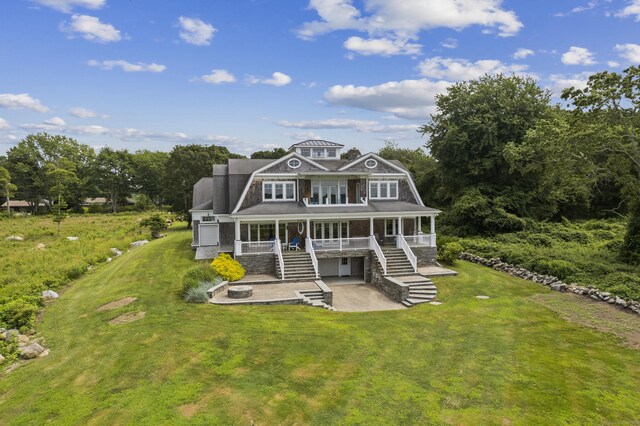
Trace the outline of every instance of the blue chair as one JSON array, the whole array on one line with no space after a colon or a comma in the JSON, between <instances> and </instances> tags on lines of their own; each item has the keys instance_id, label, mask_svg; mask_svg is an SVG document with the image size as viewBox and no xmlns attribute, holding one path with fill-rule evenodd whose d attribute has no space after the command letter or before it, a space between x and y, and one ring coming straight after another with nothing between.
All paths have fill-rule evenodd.
<instances>
[{"instance_id":1,"label":"blue chair","mask_svg":"<svg viewBox=\"0 0 640 426\"><path fill-rule=\"evenodd\" d=\"M295 236L291 241L289 245L289 250L300 250L299 243L300 245L300 240L301 240L299 236Z\"/></svg>"}]
</instances>

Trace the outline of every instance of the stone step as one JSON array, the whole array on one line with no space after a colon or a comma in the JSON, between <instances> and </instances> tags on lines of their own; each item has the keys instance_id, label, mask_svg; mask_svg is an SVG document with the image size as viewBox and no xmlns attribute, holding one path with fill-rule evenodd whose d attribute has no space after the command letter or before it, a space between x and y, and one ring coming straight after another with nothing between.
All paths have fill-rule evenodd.
<instances>
[{"instance_id":1,"label":"stone step","mask_svg":"<svg viewBox=\"0 0 640 426\"><path fill-rule=\"evenodd\" d=\"M409 299L416 299L432 301L436 296L436 294L428 295L421 295L409 294Z\"/></svg>"},{"instance_id":2,"label":"stone step","mask_svg":"<svg viewBox=\"0 0 640 426\"><path fill-rule=\"evenodd\" d=\"M416 284L409 284L410 289L427 289L436 288L436 287L433 283L429 282L430 283Z\"/></svg>"},{"instance_id":3,"label":"stone step","mask_svg":"<svg viewBox=\"0 0 640 426\"><path fill-rule=\"evenodd\" d=\"M421 276L412 276L414 277L410 277L406 278L404 282L411 285L416 284L429 283L433 282L429 279Z\"/></svg>"},{"instance_id":4,"label":"stone step","mask_svg":"<svg viewBox=\"0 0 640 426\"><path fill-rule=\"evenodd\" d=\"M423 290L419 291L411 291L410 289L409 294L410 297L414 295L417 296L434 296L434 298L437 294L437 292L436 290L426 291Z\"/></svg>"},{"instance_id":5,"label":"stone step","mask_svg":"<svg viewBox=\"0 0 640 426\"><path fill-rule=\"evenodd\" d=\"M413 268L409 266L410 267L387 267L387 273L398 272L416 273L415 272Z\"/></svg>"},{"instance_id":6,"label":"stone step","mask_svg":"<svg viewBox=\"0 0 640 426\"><path fill-rule=\"evenodd\" d=\"M404 300L401 302L404 306L408 307L412 307L415 305L407 300Z\"/></svg>"},{"instance_id":7,"label":"stone step","mask_svg":"<svg viewBox=\"0 0 640 426\"><path fill-rule=\"evenodd\" d=\"M430 299L422 299L410 298L404 299L414 305L422 303L426 303L430 301Z\"/></svg>"}]
</instances>

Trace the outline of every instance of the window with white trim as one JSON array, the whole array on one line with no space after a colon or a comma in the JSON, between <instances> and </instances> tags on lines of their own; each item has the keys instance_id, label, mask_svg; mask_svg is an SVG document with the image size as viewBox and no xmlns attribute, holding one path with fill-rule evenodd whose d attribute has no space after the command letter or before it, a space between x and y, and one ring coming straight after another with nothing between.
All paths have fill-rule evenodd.
<instances>
[{"instance_id":1,"label":"window with white trim","mask_svg":"<svg viewBox=\"0 0 640 426\"><path fill-rule=\"evenodd\" d=\"M373 168L377 167L378 163L375 159L371 158L368 158L364 163L365 167L372 169Z\"/></svg>"},{"instance_id":2,"label":"window with white trim","mask_svg":"<svg viewBox=\"0 0 640 426\"><path fill-rule=\"evenodd\" d=\"M315 158L324 158L325 156L325 149L323 148L313 148L312 151L312 157Z\"/></svg>"},{"instance_id":3,"label":"window with white trim","mask_svg":"<svg viewBox=\"0 0 640 426\"><path fill-rule=\"evenodd\" d=\"M311 149L309 148L301 148L300 150L300 154L305 157L310 157L311 155Z\"/></svg>"},{"instance_id":4,"label":"window with white trim","mask_svg":"<svg viewBox=\"0 0 640 426\"><path fill-rule=\"evenodd\" d=\"M398 199L398 181L370 181L369 188L369 199Z\"/></svg>"},{"instance_id":5,"label":"window with white trim","mask_svg":"<svg viewBox=\"0 0 640 426\"><path fill-rule=\"evenodd\" d=\"M335 158L337 153L337 149L335 148L327 148L326 151L326 157L333 158Z\"/></svg>"},{"instance_id":6,"label":"window with white trim","mask_svg":"<svg viewBox=\"0 0 640 426\"><path fill-rule=\"evenodd\" d=\"M310 200L311 204L347 204L347 180L311 180L311 198Z\"/></svg>"},{"instance_id":7,"label":"window with white trim","mask_svg":"<svg viewBox=\"0 0 640 426\"><path fill-rule=\"evenodd\" d=\"M284 182L264 181L263 184L263 201L295 201L295 182Z\"/></svg>"},{"instance_id":8,"label":"window with white trim","mask_svg":"<svg viewBox=\"0 0 640 426\"><path fill-rule=\"evenodd\" d=\"M301 165L301 161L297 158L290 158L287 163L290 168L295 169L299 168Z\"/></svg>"},{"instance_id":9,"label":"window with white trim","mask_svg":"<svg viewBox=\"0 0 640 426\"><path fill-rule=\"evenodd\" d=\"M398 220L396 219L385 219L385 236L394 236L398 234Z\"/></svg>"}]
</instances>

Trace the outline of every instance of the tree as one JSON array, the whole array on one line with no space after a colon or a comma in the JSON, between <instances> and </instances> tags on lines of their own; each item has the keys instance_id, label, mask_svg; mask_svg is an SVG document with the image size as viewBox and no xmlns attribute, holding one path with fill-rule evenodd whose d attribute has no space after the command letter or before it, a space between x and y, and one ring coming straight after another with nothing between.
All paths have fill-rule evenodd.
<instances>
[{"instance_id":1,"label":"tree","mask_svg":"<svg viewBox=\"0 0 640 426\"><path fill-rule=\"evenodd\" d=\"M194 144L175 146L170 153L166 171L167 177L165 191L166 200L170 203L173 212L187 214L192 205L193 185L203 177L211 176L213 164L226 164L229 158L245 158L242 156L230 153L226 147L216 146L206 146Z\"/></svg>"},{"instance_id":2,"label":"tree","mask_svg":"<svg viewBox=\"0 0 640 426\"><path fill-rule=\"evenodd\" d=\"M160 233L163 230L167 229L167 224L165 219L159 214L154 214L144 219L140 222L140 226L148 228L151 232L153 238L158 238L161 236Z\"/></svg>"},{"instance_id":3,"label":"tree","mask_svg":"<svg viewBox=\"0 0 640 426\"><path fill-rule=\"evenodd\" d=\"M7 211L8 215L11 212L10 207L10 199L17 188L16 185L11 183L11 176L8 170L0 165L0 194L6 198L7 207Z\"/></svg>"},{"instance_id":4,"label":"tree","mask_svg":"<svg viewBox=\"0 0 640 426\"><path fill-rule=\"evenodd\" d=\"M74 139L59 135L50 135L46 133L29 134L15 146L10 149L7 154L7 168L10 172L14 182L18 187L17 196L31 203L33 213L37 212L38 206L43 199L50 201L51 197L49 190L51 186L47 182L46 172L48 163L56 163L63 157L74 164L78 180L68 188L69 192L68 199L73 206L79 205L81 201L86 195L89 183L89 178L95 154L94 150L87 145L79 143Z\"/></svg>"},{"instance_id":5,"label":"tree","mask_svg":"<svg viewBox=\"0 0 640 426\"><path fill-rule=\"evenodd\" d=\"M169 158L169 153L157 151L142 150L138 151L131 155L132 177L133 190L137 193L147 196L155 205L161 208L164 200L164 187L166 183L166 177L165 175Z\"/></svg>"},{"instance_id":6,"label":"tree","mask_svg":"<svg viewBox=\"0 0 640 426\"><path fill-rule=\"evenodd\" d=\"M62 158L56 163L48 163L46 169L46 174L50 188L49 190L51 194L55 194L56 201L53 207L54 216L52 220L57 224L57 232L59 237L60 233L61 222L67 217L65 211L67 207L65 197L69 195L70 187L78 182L78 179L75 172L75 165L69 160Z\"/></svg>"},{"instance_id":7,"label":"tree","mask_svg":"<svg viewBox=\"0 0 640 426\"><path fill-rule=\"evenodd\" d=\"M250 158L253 159L278 159L283 157L289 153L285 149L278 147L270 151L266 150L262 151L257 151L252 154Z\"/></svg>"},{"instance_id":8,"label":"tree","mask_svg":"<svg viewBox=\"0 0 640 426\"><path fill-rule=\"evenodd\" d=\"M96 157L96 165L94 177L98 189L110 199L112 206L112 210L115 214L118 210L118 206L132 191L132 178L133 170L131 158L131 154L126 150L114 150L110 148L103 148Z\"/></svg>"},{"instance_id":9,"label":"tree","mask_svg":"<svg viewBox=\"0 0 640 426\"><path fill-rule=\"evenodd\" d=\"M624 70L622 74L605 71L590 76L584 89L568 88L563 91L562 98L569 101L574 106L573 115L577 123L593 130L592 151L597 154L607 154L608 158L607 165L610 172L621 185L624 199L631 200L631 213L623 250L623 255L627 260L640 259L640 225L640 207L638 206L640 197L640 135L638 131L640 124L640 66L633 66Z\"/></svg>"}]
</instances>

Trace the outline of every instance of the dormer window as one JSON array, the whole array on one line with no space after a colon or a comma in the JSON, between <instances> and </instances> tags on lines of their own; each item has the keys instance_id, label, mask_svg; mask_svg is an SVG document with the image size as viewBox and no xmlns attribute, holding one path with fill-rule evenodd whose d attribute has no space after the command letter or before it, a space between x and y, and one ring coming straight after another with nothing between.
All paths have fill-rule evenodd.
<instances>
[{"instance_id":1,"label":"dormer window","mask_svg":"<svg viewBox=\"0 0 640 426\"><path fill-rule=\"evenodd\" d=\"M336 156L337 150L334 148L327 148L326 153L326 157L333 158L337 157Z\"/></svg>"},{"instance_id":2,"label":"dormer window","mask_svg":"<svg viewBox=\"0 0 640 426\"><path fill-rule=\"evenodd\" d=\"M398 199L398 181L371 181L369 187L369 199Z\"/></svg>"},{"instance_id":3,"label":"dormer window","mask_svg":"<svg viewBox=\"0 0 640 426\"><path fill-rule=\"evenodd\" d=\"M299 168L301 166L301 162L299 159L295 158L291 158L287 163L290 168L295 169Z\"/></svg>"},{"instance_id":4,"label":"dormer window","mask_svg":"<svg viewBox=\"0 0 640 426\"><path fill-rule=\"evenodd\" d=\"M323 148L313 148L312 153L313 158L324 158L325 154L325 149Z\"/></svg>"},{"instance_id":5,"label":"dormer window","mask_svg":"<svg viewBox=\"0 0 640 426\"><path fill-rule=\"evenodd\" d=\"M311 149L309 148L301 148L300 150L300 154L305 157L307 157L307 158L311 156Z\"/></svg>"},{"instance_id":6,"label":"dormer window","mask_svg":"<svg viewBox=\"0 0 640 426\"><path fill-rule=\"evenodd\" d=\"M263 201L295 201L295 182L282 182L264 181L263 184Z\"/></svg>"}]
</instances>

